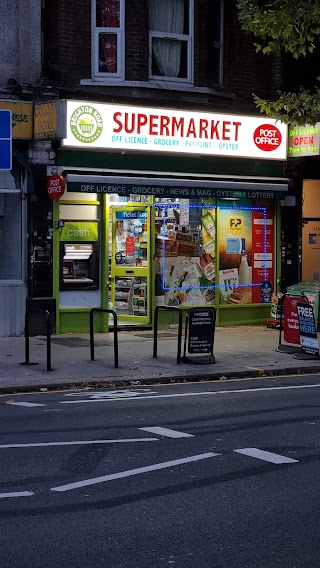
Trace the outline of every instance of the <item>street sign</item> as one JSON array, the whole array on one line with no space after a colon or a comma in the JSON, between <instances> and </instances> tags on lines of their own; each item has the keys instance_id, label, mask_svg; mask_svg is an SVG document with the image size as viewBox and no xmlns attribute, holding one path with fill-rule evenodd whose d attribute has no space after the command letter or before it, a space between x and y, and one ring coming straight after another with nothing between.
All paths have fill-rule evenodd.
<instances>
[{"instance_id":1,"label":"street sign","mask_svg":"<svg viewBox=\"0 0 320 568\"><path fill-rule=\"evenodd\" d=\"M12 124L11 111L7 110L0 110L0 171L10 171L12 167Z\"/></svg>"}]
</instances>

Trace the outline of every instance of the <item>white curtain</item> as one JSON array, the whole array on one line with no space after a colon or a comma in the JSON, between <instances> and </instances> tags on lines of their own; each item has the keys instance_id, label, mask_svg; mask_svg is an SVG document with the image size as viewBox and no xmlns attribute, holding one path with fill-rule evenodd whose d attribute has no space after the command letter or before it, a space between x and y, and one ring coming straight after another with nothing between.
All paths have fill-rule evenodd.
<instances>
[{"instance_id":1,"label":"white curtain","mask_svg":"<svg viewBox=\"0 0 320 568\"><path fill-rule=\"evenodd\" d=\"M184 0L149 0L150 27L150 31L165 32L176 34L183 34L184 18ZM153 55L157 64L161 74L168 77L177 77L180 69L181 51L181 42L177 40L153 38L152 45Z\"/></svg>"}]
</instances>

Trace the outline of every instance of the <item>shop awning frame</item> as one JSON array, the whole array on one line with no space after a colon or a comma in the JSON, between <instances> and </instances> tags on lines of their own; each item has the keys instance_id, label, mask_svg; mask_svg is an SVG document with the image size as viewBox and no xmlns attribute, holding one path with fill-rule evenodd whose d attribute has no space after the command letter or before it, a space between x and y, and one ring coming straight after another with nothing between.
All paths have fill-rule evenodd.
<instances>
[{"instance_id":1,"label":"shop awning frame","mask_svg":"<svg viewBox=\"0 0 320 568\"><path fill-rule=\"evenodd\" d=\"M288 179L275 180L274 178L256 181L252 181L246 178L234 179L222 179L222 176L216 179L214 178L194 177L187 179L184 177L151 177L125 176L85 174L82 175L69 173L65 176L68 184L79 184L109 186L114 186L114 193L117 193L117 187L122 186L159 187L194 188L213 190L248 191L282 193L288 191L289 183Z\"/></svg>"}]
</instances>

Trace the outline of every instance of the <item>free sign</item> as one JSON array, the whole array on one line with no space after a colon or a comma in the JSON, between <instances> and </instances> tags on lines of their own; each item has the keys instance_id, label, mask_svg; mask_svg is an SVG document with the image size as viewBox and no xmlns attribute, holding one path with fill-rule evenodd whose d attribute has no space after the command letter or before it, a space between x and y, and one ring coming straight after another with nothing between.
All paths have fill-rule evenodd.
<instances>
[{"instance_id":1,"label":"free sign","mask_svg":"<svg viewBox=\"0 0 320 568\"><path fill-rule=\"evenodd\" d=\"M57 199L61 198L64 193L65 189L65 182L64 178L60 175L59 174L55 174L55 175L50 176L47 183L47 188L48 194L51 199Z\"/></svg>"}]
</instances>

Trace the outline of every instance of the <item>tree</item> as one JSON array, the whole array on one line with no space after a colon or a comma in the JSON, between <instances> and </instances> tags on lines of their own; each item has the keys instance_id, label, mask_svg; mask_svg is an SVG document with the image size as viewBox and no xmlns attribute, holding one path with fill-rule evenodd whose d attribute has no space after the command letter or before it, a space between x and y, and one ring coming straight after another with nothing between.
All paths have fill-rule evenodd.
<instances>
[{"instance_id":1,"label":"tree","mask_svg":"<svg viewBox=\"0 0 320 568\"><path fill-rule=\"evenodd\" d=\"M257 51L267 55L278 52L290 54L293 59L308 59L308 54L316 53L320 38L320 7L319 0L237 0L239 20L244 31L253 34L256 40L254 44ZM254 95L255 104L260 111L293 125L314 124L320 120L320 87L316 84L310 89L305 89L302 84L293 92L279 92L276 100L272 101L262 99Z\"/></svg>"}]
</instances>

